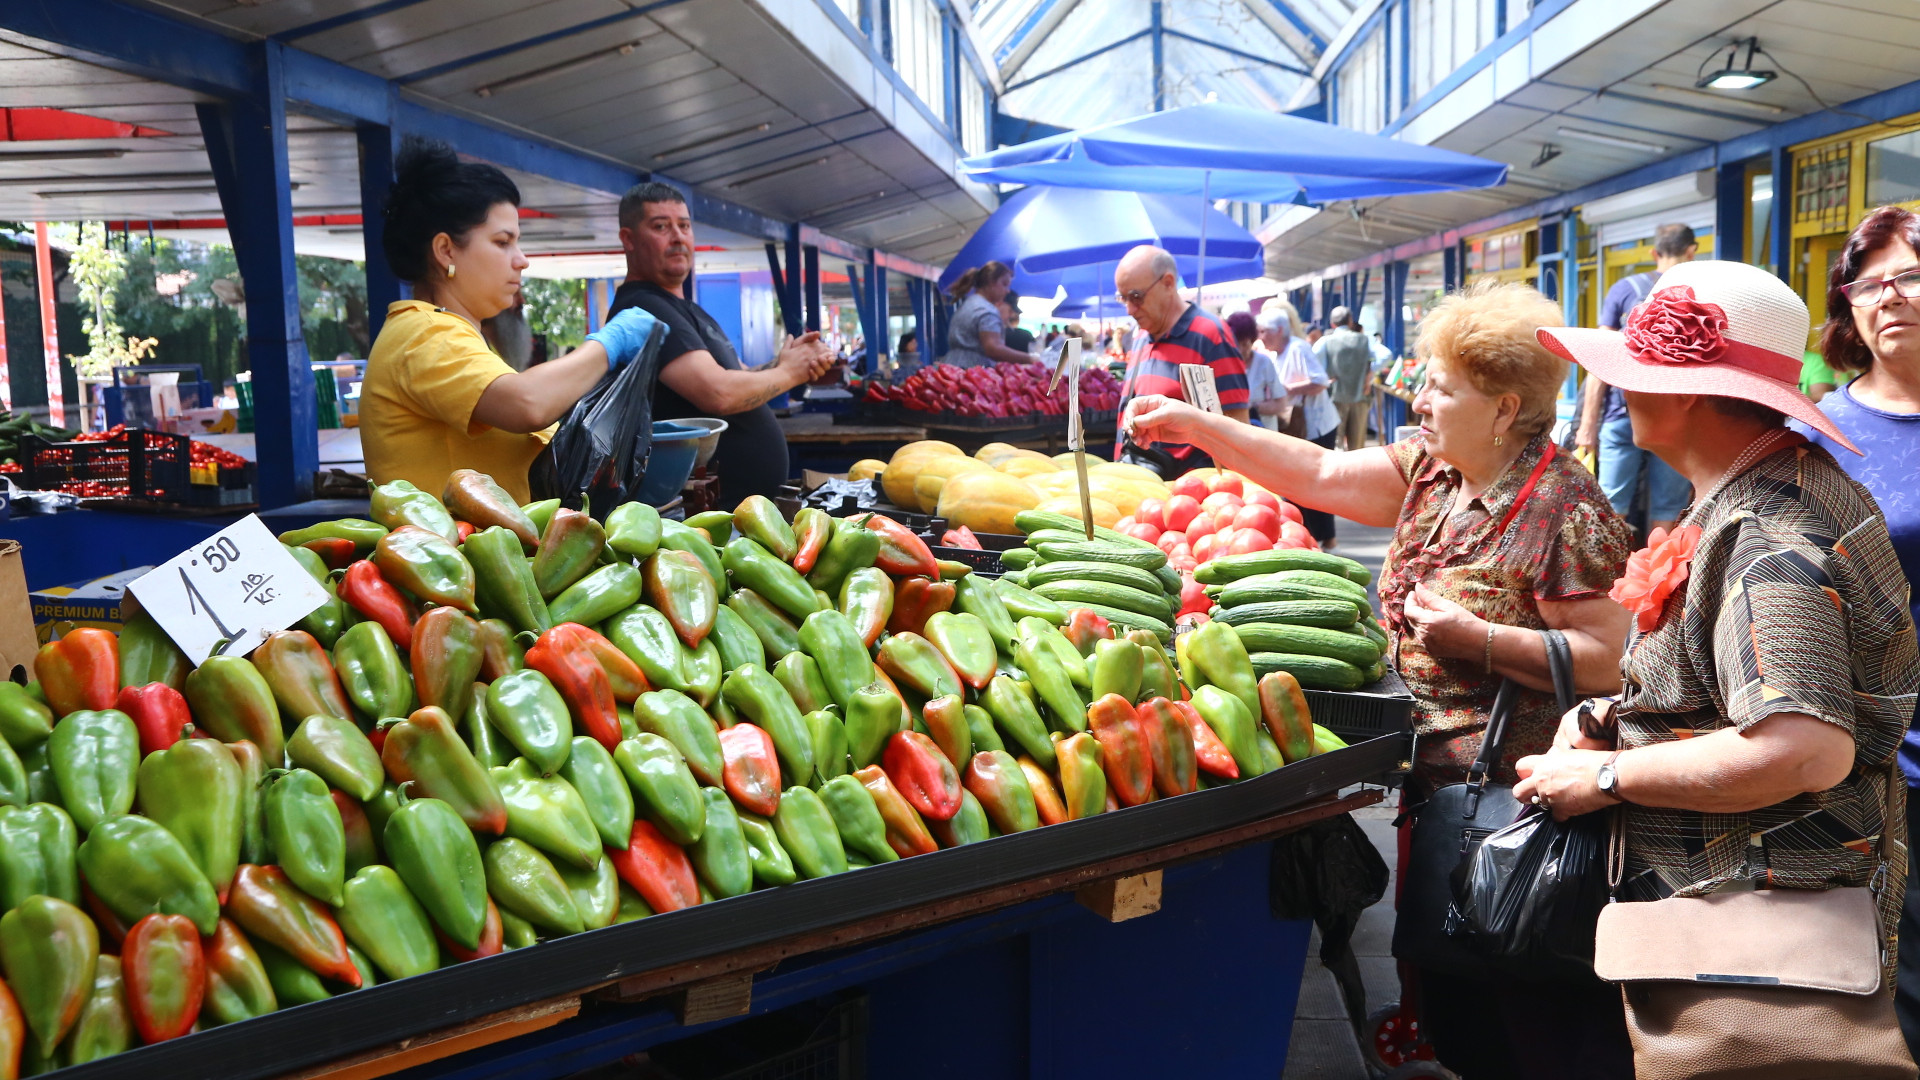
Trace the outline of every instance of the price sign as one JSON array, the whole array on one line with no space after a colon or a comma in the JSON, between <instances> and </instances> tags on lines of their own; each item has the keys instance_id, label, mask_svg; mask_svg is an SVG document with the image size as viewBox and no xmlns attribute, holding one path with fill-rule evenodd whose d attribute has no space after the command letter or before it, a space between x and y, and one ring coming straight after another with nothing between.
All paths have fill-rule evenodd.
<instances>
[{"instance_id":1,"label":"price sign","mask_svg":"<svg viewBox=\"0 0 1920 1080\"><path fill-rule=\"evenodd\" d=\"M1196 408L1206 412L1220 414L1223 410L1218 397L1214 374L1208 366L1196 364L1181 364L1178 369L1184 399Z\"/></svg>"},{"instance_id":2,"label":"price sign","mask_svg":"<svg viewBox=\"0 0 1920 1080\"><path fill-rule=\"evenodd\" d=\"M257 515L249 515L131 583L129 590L195 665L214 655L244 655L262 643L268 634L287 628L316 609L329 598L324 588L296 561Z\"/></svg>"}]
</instances>

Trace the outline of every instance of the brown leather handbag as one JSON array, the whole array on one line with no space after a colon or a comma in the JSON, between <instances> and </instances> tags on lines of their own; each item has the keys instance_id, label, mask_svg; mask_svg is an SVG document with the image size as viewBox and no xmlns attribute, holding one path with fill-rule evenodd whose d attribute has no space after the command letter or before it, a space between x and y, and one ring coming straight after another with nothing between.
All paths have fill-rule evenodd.
<instances>
[{"instance_id":1,"label":"brown leather handbag","mask_svg":"<svg viewBox=\"0 0 1920 1080\"><path fill-rule=\"evenodd\" d=\"M1917 1075L1882 974L1885 943L1875 897L1884 872L1875 886L1811 890L1782 889L1723 892L1702 897L1609 903L1599 917L1594 968L1601 979L1621 984L1637 1080L1712 1078L1716 1080L1912 1080ZM1895 821L1892 787L1878 850L1881 859L1905 861L1905 847L1889 845L1886 833ZM1616 888L1624 861L1624 842L1616 826L1610 873ZM1896 771L1888 784L1905 783Z\"/></svg>"}]
</instances>

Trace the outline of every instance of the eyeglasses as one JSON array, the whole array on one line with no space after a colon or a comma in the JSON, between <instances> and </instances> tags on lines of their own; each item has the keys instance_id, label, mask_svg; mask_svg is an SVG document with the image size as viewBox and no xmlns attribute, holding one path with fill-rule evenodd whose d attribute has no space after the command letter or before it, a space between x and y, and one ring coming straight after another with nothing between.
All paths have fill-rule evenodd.
<instances>
[{"instance_id":1,"label":"eyeglasses","mask_svg":"<svg viewBox=\"0 0 1920 1080\"><path fill-rule=\"evenodd\" d=\"M1851 305L1857 307L1874 306L1886 297L1886 287L1891 286L1902 298L1920 298L1920 269L1908 271L1887 279L1862 279L1850 282L1842 286L1841 291Z\"/></svg>"},{"instance_id":2,"label":"eyeglasses","mask_svg":"<svg viewBox=\"0 0 1920 1080\"><path fill-rule=\"evenodd\" d=\"M1115 298L1121 303L1127 305L1138 306L1152 290L1165 282L1166 278L1164 276L1143 290L1118 291Z\"/></svg>"}]
</instances>

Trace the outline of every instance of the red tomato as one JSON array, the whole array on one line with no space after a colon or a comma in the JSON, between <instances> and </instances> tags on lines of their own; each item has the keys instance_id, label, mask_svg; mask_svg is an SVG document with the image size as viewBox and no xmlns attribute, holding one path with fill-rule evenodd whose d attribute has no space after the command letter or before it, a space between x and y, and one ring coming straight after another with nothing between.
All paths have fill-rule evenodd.
<instances>
[{"instance_id":1,"label":"red tomato","mask_svg":"<svg viewBox=\"0 0 1920 1080\"><path fill-rule=\"evenodd\" d=\"M1189 553L1170 556L1168 565L1181 573L1188 573L1198 568L1199 562Z\"/></svg>"},{"instance_id":2,"label":"red tomato","mask_svg":"<svg viewBox=\"0 0 1920 1080\"><path fill-rule=\"evenodd\" d=\"M1151 497L1142 500L1132 516L1133 520L1149 522L1164 529L1166 527L1164 517L1165 500Z\"/></svg>"},{"instance_id":3,"label":"red tomato","mask_svg":"<svg viewBox=\"0 0 1920 1080\"><path fill-rule=\"evenodd\" d=\"M1243 478L1237 473L1230 471L1222 471L1209 479L1207 484L1209 491L1214 493L1225 492L1238 496L1243 492Z\"/></svg>"},{"instance_id":4,"label":"red tomato","mask_svg":"<svg viewBox=\"0 0 1920 1080\"><path fill-rule=\"evenodd\" d=\"M1218 541L1218 534L1209 533L1192 542L1192 557L1199 563L1205 563L1211 560L1215 554Z\"/></svg>"},{"instance_id":5,"label":"red tomato","mask_svg":"<svg viewBox=\"0 0 1920 1080\"><path fill-rule=\"evenodd\" d=\"M1161 535L1161 529L1152 523L1145 521L1135 521L1127 527L1118 530L1122 533L1150 543L1156 543Z\"/></svg>"},{"instance_id":6,"label":"red tomato","mask_svg":"<svg viewBox=\"0 0 1920 1080\"><path fill-rule=\"evenodd\" d=\"M1217 513L1221 508L1230 506L1236 511L1243 505L1243 501L1235 494L1224 492L1215 492L1206 496L1200 503L1202 509L1211 513Z\"/></svg>"},{"instance_id":7,"label":"red tomato","mask_svg":"<svg viewBox=\"0 0 1920 1080\"><path fill-rule=\"evenodd\" d=\"M1189 544L1183 541L1175 544L1168 554L1170 564L1175 561L1182 558L1192 561L1192 550Z\"/></svg>"},{"instance_id":8,"label":"red tomato","mask_svg":"<svg viewBox=\"0 0 1920 1080\"><path fill-rule=\"evenodd\" d=\"M1115 531L1124 532L1135 523L1136 519L1133 515L1128 515L1120 519L1112 526Z\"/></svg>"},{"instance_id":9,"label":"red tomato","mask_svg":"<svg viewBox=\"0 0 1920 1080\"><path fill-rule=\"evenodd\" d=\"M1212 513L1215 533L1230 533L1235 526L1234 522L1240 508L1223 506Z\"/></svg>"},{"instance_id":10,"label":"red tomato","mask_svg":"<svg viewBox=\"0 0 1920 1080\"><path fill-rule=\"evenodd\" d=\"M1300 508L1290 502L1282 501L1279 506L1279 514L1283 521L1288 521L1298 524L1303 524Z\"/></svg>"},{"instance_id":11,"label":"red tomato","mask_svg":"<svg viewBox=\"0 0 1920 1080\"><path fill-rule=\"evenodd\" d=\"M1204 613L1210 610L1213 605L1213 599L1206 594L1204 585L1189 577L1184 582L1180 596L1180 608L1176 616L1194 613Z\"/></svg>"},{"instance_id":12,"label":"red tomato","mask_svg":"<svg viewBox=\"0 0 1920 1080\"><path fill-rule=\"evenodd\" d=\"M1317 544L1307 530L1297 522L1288 521L1282 525L1279 543L1284 546L1299 548L1317 548Z\"/></svg>"},{"instance_id":13,"label":"red tomato","mask_svg":"<svg viewBox=\"0 0 1920 1080\"><path fill-rule=\"evenodd\" d=\"M1199 502L1191 496L1183 494L1176 494L1167 500L1163 510L1164 528L1171 531L1185 531L1200 511Z\"/></svg>"},{"instance_id":14,"label":"red tomato","mask_svg":"<svg viewBox=\"0 0 1920 1080\"><path fill-rule=\"evenodd\" d=\"M1240 554L1268 550L1274 547L1274 539L1257 530L1250 528L1244 528L1233 531L1232 538L1227 547L1227 554Z\"/></svg>"},{"instance_id":15,"label":"red tomato","mask_svg":"<svg viewBox=\"0 0 1920 1080\"><path fill-rule=\"evenodd\" d=\"M1189 474L1176 479L1171 486L1172 494L1176 496L1183 495L1193 499L1197 503L1205 498L1209 493L1206 480Z\"/></svg>"},{"instance_id":16,"label":"red tomato","mask_svg":"<svg viewBox=\"0 0 1920 1080\"><path fill-rule=\"evenodd\" d=\"M1186 534L1181 531L1163 531L1155 542L1156 547L1166 553L1171 554L1176 547L1183 545L1186 541Z\"/></svg>"},{"instance_id":17,"label":"red tomato","mask_svg":"<svg viewBox=\"0 0 1920 1080\"><path fill-rule=\"evenodd\" d=\"M1232 522L1234 529L1255 529L1271 540L1277 539L1281 529L1281 518L1276 510L1267 506L1256 504L1247 504L1236 513Z\"/></svg>"},{"instance_id":18,"label":"red tomato","mask_svg":"<svg viewBox=\"0 0 1920 1080\"><path fill-rule=\"evenodd\" d=\"M1277 496L1266 490L1249 485L1242 495L1243 502L1247 505L1263 505L1274 509L1278 511L1281 503Z\"/></svg>"}]
</instances>

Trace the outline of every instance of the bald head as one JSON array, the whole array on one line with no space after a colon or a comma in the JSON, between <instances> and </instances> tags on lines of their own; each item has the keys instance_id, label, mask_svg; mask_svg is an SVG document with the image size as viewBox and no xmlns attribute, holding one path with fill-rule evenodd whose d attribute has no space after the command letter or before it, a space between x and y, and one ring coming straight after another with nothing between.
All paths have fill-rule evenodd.
<instances>
[{"instance_id":1,"label":"bald head","mask_svg":"<svg viewBox=\"0 0 1920 1080\"><path fill-rule=\"evenodd\" d=\"M1178 270L1174 259L1165 249L1143 244L1129 251L1118 264L1115 277L1117 291L1130 316L1152 337L1160 337L1169 331L1185 309L1186 303L1179 296L1177 284Z\"/></svg>"}]
</instances>

